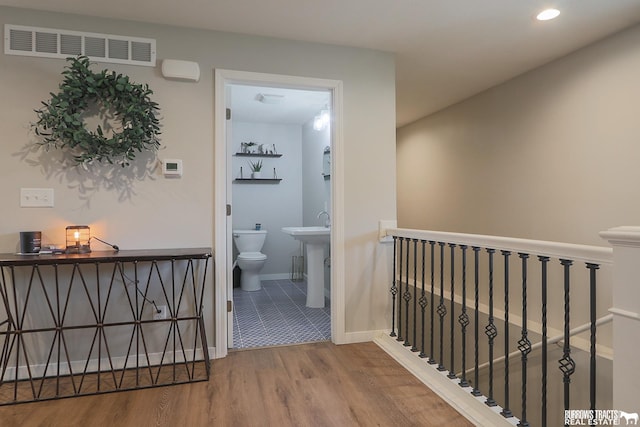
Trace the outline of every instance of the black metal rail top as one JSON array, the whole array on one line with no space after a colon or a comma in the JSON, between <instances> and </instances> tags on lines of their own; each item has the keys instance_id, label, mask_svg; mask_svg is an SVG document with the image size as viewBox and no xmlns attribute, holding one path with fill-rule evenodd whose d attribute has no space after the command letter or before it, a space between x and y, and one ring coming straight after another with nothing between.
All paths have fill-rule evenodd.
<instances>
[{"instance_id":1,"label":"black metal rail top","mask_svg":"<svg viewBox=\"0 0 640 427\"><path fill-rule=\"evenodd\" d=\"M50 265L73 264L89 264L97 262L107 263L114 262L155 261L163 260L194 259L207 259L213 256L211 248L178 248L176 249L154 249L110 251L94 251L84 254L59 254L55 255L49 254L20 255L16 254L0 254L0 267L27 265Z\"/></svg>"}]
</instances>

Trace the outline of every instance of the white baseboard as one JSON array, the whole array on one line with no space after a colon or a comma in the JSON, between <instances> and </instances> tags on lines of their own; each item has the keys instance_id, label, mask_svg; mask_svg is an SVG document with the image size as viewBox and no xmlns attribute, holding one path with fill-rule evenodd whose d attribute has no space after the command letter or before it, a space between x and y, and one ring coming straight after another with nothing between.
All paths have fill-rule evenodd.
<instances>
[{"instance_id":1,"label":"white baseboard","mask_svg":"<svg viewBox=\"0 0 640 427\"><path fill-rule=\"evenodd\" d=\"M61 361L59 367L56 363L44 364L33 364L28 367L25 365L18 366L17 372L19 380L25 380L31 378L39 378L60 375L62 376L69 375L72 370L75 375L86 371L88 373L98 372L98 366L103 371L111 369L118 370L125 368L130 369L136 367L157 366L161 364L168 366L173 362L174 358L176 363L188 362L194 359L194 351L191 349L185 349L184 353L181 351L163 353L149 353L148 361L144 354L117 357L112 357L110 362L108 358L70 361L71 362ZM8 366L4 375L4 381L13 381L16 377L16 370L15 366ZM202 349L195 349L195 360L201 361L205 358ZM213 347L209 347L209 356L211 359L212 355Z\"/></svg>"},{"instance_id":2,"label":"white baseboard","mask_svg":"<svg viewBox=\"0 0 640 427\"><path fill-rule=\"evenodd\" d=\"M225 347L224 351L217 351L217 347L209 347L209 356L211 360L216 359L227 357L228 351Z\"/></svg>"},{"instance_id":3,"label":"white baseboard","mask_svg":"<svg viewBox=\"0 0 640 427\"><path fill-rule=\"evenodd\" d=\"M343 335L339 343L336 339L336 344L348 344L364 342L369 342L374 341L374 338L381 334L385 333L385 331L377 330L372 330L370 331L347 332L343 334Z\"/></svg>"},{"instance_id":4,"label":"white baseboard","mask_svg":"<svg viewBox=\"0 0 640 427\"><path fill-rule=\"evenodd\" d=\"M460 387L457 380L455 382L447 377L447 372L438 371L435 366L427 363L425 359L421 359L416 352L412 352L408 349L403 347L393 338L389 336L389 331L384 331L376 336L373 341L422 382L476 426L511 427L517 424L519 420L514 417L507 419L498 413L503 409L499 406L489 407L484 404L485 396L474 397L470 392L470 387Z\"/></svg>"}]
</instances>

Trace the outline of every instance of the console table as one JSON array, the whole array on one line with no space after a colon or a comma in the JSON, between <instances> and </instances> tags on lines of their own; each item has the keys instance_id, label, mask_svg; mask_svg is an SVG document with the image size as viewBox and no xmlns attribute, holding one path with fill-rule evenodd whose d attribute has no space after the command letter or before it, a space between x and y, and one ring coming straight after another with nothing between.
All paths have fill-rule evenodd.
<instances>
[{"instance_id":1,"label":"console table","mask_svg":"<svg viewBox=\"0 0 640 427\"><path fill-rule=\"evenodd\" d=\"M99 251L86 254L28 255L0 254L0 405L152 387L208 380L210 372L208 348L203 313L203 297L211 248L189 249Z\"/></svg>"}]
</instances>

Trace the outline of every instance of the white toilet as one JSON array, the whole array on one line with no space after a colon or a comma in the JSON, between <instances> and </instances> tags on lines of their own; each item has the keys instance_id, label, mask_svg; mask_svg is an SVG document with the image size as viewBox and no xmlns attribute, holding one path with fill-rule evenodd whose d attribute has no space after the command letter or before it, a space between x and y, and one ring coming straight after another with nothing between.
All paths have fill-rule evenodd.
<instances>
[{"instance_id":1,"label":"white toilet","mask_svg":"<svg viewBox=\"0 0 640 427\"><path fill-rule=\"evenodd\" d=\"M239 253L236 262L241 270L241 289L245 291L256 291L261 289L259 272L264 266L267 256L260 252L264 243L267 232L266 230L233 230L233 236L236 247Z\"/></svg>"}]
</instances>

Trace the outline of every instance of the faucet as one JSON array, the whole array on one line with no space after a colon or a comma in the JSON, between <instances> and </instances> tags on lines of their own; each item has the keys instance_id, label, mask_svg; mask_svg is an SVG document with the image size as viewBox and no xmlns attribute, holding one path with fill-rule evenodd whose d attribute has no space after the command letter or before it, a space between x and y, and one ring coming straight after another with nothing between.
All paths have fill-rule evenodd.
<instances>
[{"instance_id":1,"label":"faucet","mask_svg":"<svg viewBox=\"0 0 640 427\"><path fill-rule=\"evenodd\" d=\"M330 221L330 217L329 213L325 210L321 210L317 215L317 217L319 220L322 215L326 215L326 218L324 223L325 227L329 228L331 223Z\"/></svg>"}]
</instances>

